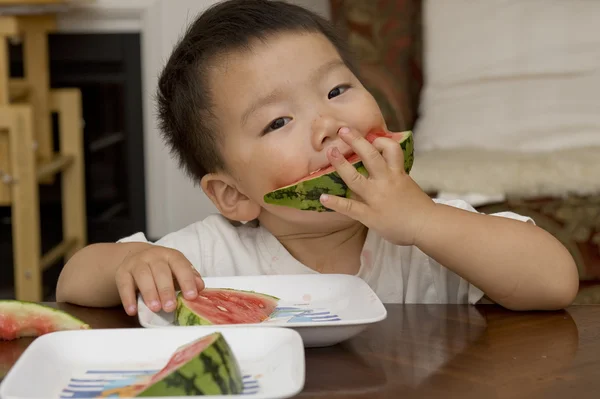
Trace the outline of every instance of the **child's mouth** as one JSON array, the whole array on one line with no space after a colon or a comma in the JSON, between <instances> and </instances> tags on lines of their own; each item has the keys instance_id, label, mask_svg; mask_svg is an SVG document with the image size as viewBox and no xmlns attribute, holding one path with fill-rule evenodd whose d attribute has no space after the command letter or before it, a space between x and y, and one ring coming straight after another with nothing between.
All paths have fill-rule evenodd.
<instances>
[{"instance_id":1,"label":"child's mouth","mask_svg":"<svg viewBox=\"0 0 600 399\"><path fill-rule=\"evenodd\" d=\"M329 163L328 163L321 165L321 166L308 174L309 176L319 172L323 170L331 168L333 166ZM356 154L351 150L344 154L343 155L346 160L347 160Z\"/></svg>"}]
</instances>

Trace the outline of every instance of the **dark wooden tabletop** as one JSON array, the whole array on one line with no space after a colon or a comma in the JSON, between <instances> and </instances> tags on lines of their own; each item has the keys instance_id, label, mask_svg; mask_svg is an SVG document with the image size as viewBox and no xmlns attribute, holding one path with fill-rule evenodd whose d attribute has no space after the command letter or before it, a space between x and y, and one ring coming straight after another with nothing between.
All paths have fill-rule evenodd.
<instances>
[{"instance_id":1,"label":"dark wooden tabletop","mask_svg":"<svg viewBox=\"0 0 600 399\"><path fill-rule=\"evenodd\" d=\"M600 391L600 306L573 306L564 311L523 313L511 312L492 305L471 306L449 305L387 305L388 317L352 339L332 347L306 350L306 379L301 398L455 398L578 398L597 398ZM62 304L51 304L87 321L93 328L139 327L137 318L128 316L120 309L91 309ZM0 375L6 372L32 340L21 339L8 342L0 342Z\"/></svg>"}]
</instances>

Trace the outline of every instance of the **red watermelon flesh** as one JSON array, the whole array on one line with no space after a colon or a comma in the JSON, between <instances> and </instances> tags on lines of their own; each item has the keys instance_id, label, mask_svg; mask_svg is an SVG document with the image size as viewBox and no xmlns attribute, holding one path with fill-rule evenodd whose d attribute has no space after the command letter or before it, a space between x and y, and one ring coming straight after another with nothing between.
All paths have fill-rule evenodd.
<instances>
[{"instance_id":1,"label":"red watermelon flesh","mask_svg":"<svg viewBox=\"0 0 600 399\"><path fill-rule=\"evenodd\" d=\"M205 350L215 339L213 335L209 335L178 349L172 356L164 367L157 373L153 375L150 381L147 385L151 385L157 381L161 380L173 370L178 368L193 358L199 353Z\"/></svg>"},{"instance_id":2,"label":"red watermelon flesh","mask_svg":"<svg viewBox=\"0 0 600 399\"><path fill-rule=\"evenodd\" d=\"M403 133L387 133L383 131L379 130L373 130L366 134L365 138L368 142L372 144L376 138L385 137L393 139L396 136L400 136L405 134ZM303 181L311 179L318 176L327 174L335 171L335 168L331 165L327 166L327 167L319 169L291 184L296 184ZM359 161L360 157L354 153L352 153L348 155L347 154L346 159L349 163L353 164Z\"/></svg>"},{"instance_id":3,"label":"red watermelon flesh","mask_svg":"<svg viewBox=\"0 0 600 399\"><path fill-rule=\"evenodd\" d=\"M236 324L259 323L267 319L274 311L278 303L279 298L249 291L214 288L207 288L200 292L197 298L193 300L187 300L179 293L178 298L178 304L176 312L176 319L179 325L216 324Z\"/></svg>"},{"instance_id":4,"label":"red watermelon flesh","mask_svg":"<svg viewBox=\"0 0 600 399\"><path fill-rule=\"evenodd\" d=\"M11 340L23 337L35 337L52 332L64 330L85 329L89 329L89 325L65 312L60 310L36 303L14 300L0 300L0 340Z\"/></svg>"}]
</instances>

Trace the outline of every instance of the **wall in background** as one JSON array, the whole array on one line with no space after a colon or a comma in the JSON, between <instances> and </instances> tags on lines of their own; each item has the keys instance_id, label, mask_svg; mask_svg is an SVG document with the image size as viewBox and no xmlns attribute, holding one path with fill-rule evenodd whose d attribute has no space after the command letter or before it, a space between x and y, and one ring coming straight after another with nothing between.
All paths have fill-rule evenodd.
<instances>
[{"instance_id":1,"label":"wall in background","mask_svg":"<svg viewBox=\"0 0 600 399\"><path fill-rule=\"evenodd\" d=\"M330 20L331 15L330 10L330 0L286 0L287 2L299 5L320 14Z\"/></svg>"}]
</instances>

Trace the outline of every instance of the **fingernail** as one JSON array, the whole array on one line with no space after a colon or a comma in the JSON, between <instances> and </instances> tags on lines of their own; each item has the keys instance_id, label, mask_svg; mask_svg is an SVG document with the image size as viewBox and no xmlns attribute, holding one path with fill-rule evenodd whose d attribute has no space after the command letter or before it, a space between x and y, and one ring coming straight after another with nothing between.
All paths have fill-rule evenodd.
<instances>
[{"instance_id":1,"label":"fingernail","mask_svg":"<svg viewBox=\"0 0 600 399\"><path fill-rule=\"evenodd\" d=\"M131 306L127 307L127 311L129 314L133 314L136 310L136 306L134 305L129 305Z\"/></svg>"},{"instance_id":2,"label":"fingernail","mask_svg":"<svg viewBox=\"0 0 600 399\"><path fill-rule=\"evenodd\" d=\"M155 300L151 302L150 305L151 308L158 308L160 307L160 303L157 301Z\"/></svg>"},{"instance_id":3,"label":"fingernail","mask_svg":"<svg viewBox=\"0 0 600 399\"><path fill-rule=\"evenodd\" d=\"M192 290L188 290L190 291L186 291L185 296L190 297L194 297L196 295L196 291Z\"/></svg>"},{"instance_id":4,"label":"fingernail","mask_svg":"<svg viewBox=\"0 0 600 399\"><path fill-rule=\"evenodd\" d=\"M338 147L334 147L332 151L332 156L337 159L341 158L341 154L337 148Z\"/></svg>"},{"instance_id":5,"label":"fingernail","mask_svg":"<svg viewBox=\"0 0 600 399\"><path fill-rule=\"evenodd\" d=\"M340 128L338 132L340 135L344 135L350 133L350 129L347 127L344 127Z\"/></svg>"},{"instance_id":6,"label":"fingernail","mask_svg":"<svg viewBox=\"0 0 600 399\"><path fill-rule=\"evenodd\" d=\"M320 197L321 200L325 202L329 199L329 195L325 194L322 194Z\"/></svg>"},{"instance_id":7,"label":"fingernail","mask_svg":"<svg viewBox=\"0 0 600 399\"><path fill-rule=\"evenodd\" d=\"M165 302L164 307L167 308L171 308L174 304L175 303L171 300L167 300L169 301Z\"/></svg>"}]
</instances>

